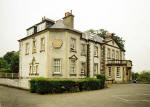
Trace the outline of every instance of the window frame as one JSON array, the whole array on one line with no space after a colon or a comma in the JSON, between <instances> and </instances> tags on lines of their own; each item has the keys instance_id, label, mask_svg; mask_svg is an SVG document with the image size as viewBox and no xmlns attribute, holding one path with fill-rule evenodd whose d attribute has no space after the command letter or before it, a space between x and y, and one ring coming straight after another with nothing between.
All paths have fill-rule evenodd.
<instances>
[{"instance_id":1,"label":"window frame","mask_svg":"<svg viewBox=\"0 0 150 107\"><path fill-rule=\"evenodd\" d=\"M70 59L70 74L76 74L76 60L74 59ZM72 73L72 69L73 67L73 71ZM74 64L71 63L74 62ZM73 65L75 66L72 66Z\"/></svg>"},{"instance_id":2,"label":"window frame","mask_svg":"<svg viewBox=\"0 0 150 107\"><path fill-rule=\"evenodd\" d=\"M94 56L97 57L98 57L98 46L94 46Z\"/></svg>"},{"instance_id":3,"label":"window frame","mask_svg":"<svg viewBox=\"0 0 150 107\"><path fill-rule=\"evenodd\" d=\"M111 72L112 74L112 68L110 67L108 67L108 77L111 77L112 76Z\"/></svg>"},{"instance_id":4,"label":"window frame","mask_svg":"<svg viewBox=\"0 0 150 107\"><path fill-rule=\"evenodd\" d=\"M46 38L42 37L40 43L40 49L41 47L40 52L45 51L45 39Z\"/></svg>"},{"instance_id":5,"label":"window frame","mask_svg":"<svg viewBox=\"0 0 150 107\"><path fill-rule=\"evenodd\" d=\"M28 41L25 45L25 55L29 55L29 44Z\"/></svg>"},{"instance_id":6,"label":"window frame","mask_svg":"<svg viewBox=\"0 0 150 107\"><path fill-rule=\"evenodd\" d=\"M116 77L119 78L121 77L120 72L121 74L120 70L120 66L119 68L118 66L116 72L117 70L116 75Z\"/></svg>"},{"instance_id":7,"label":"window frame","mask_svg":"<svg viewBox=\"0 0 150 107\"><path fill-rule=\"evenodd\" d=\"M71 51L74 52L76 51L76 39L71 37L70 46ZM74 40L74 44L73 42Z\"/></svg>"},{"instance_id":8,"label":"window frame","mask_svg":"<svg viewBox=\"0 0 150 107\"><path fill-rule=\"evenodd\" d=\"M94 63L94 71L93 69L94 73L93 71L94 77L97 73L98 75L98 63Z\"/></svg>"},{"instance_id":9,"label":"window frame","mask_svg":"<svg viewBox=\"0 0 150 107\"><path fill-rule=\"evenodd\" d=\"M54 69L53 73L56 74L61 74L61 65L62 61L61 63L61 58L54 58L53 62L54 60L54 64L53 67ZM56 64L60 64L59 65L55 65L56 63L55 62L56 60L60 62ZM59 69L59 72L56 72L56 66L58 71Z\"/></svg>"}]
</instances>

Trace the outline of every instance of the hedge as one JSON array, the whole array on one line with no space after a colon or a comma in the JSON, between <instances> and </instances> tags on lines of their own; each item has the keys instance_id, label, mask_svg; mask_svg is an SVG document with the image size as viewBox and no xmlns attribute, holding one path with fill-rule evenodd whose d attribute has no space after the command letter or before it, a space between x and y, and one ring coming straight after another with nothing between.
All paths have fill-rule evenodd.
<instances>
[{"instance_id":1,"label":"hedge","mask_svg":"<svg viewBox=\"0 0 150 107\"><path fill-rule=\"evenodd\" d=\"M100 80L93 78L85 78L87 79L79 80L78 82L80 91L87 90L96 90L100 89L102 84L101 85Z\"/></svg>"},{"instance_id":2,"label":"hedge","mask_svg":"<svg viewBox=\"0 0 150 107\"><path fill-rule=\"evenodd\" d=\"M36 92L41 94L50 93L56 93L71 92L75 92L79 91L78 87L75 81L66 79L66 80L55 79L49 80L51 79L41 78L33 78L35 79L31 79L30 82L30 92Z\"/></svg>"},{"instance_id":3,"label":"hedge","mask_svg":"<svg viewBox=\"0 0 150 107\"><path fill-rule=\"evenodd\" d=\"M104 88L105 83L106 79L105 75L103 74L98 74L96 75L97 79L99 79L101 84L101 88Z\"/></svg>"},{"instance_id":4,"label":"hedge","mask_svg":"<svg viewBox=\"0 0 150 107\"><path fill-rule=\"evenodd\" d=\"M58 93L71 92L75 92L87 90L97 90L104 87L103 81L99 78L100 79L92 78L88 78L80 80L74 81L76 80L62 79L54 79L38 78L34 78L30 80L30 92L35 93L35 92L40 94L53 93Z\"/></svg>"}]
</instances>

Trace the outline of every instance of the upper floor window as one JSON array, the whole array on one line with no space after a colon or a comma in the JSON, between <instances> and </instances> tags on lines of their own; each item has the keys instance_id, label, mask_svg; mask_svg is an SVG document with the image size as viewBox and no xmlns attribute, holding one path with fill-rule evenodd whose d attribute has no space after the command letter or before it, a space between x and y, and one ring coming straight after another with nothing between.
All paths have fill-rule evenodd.
<instances>
[{"instance_id":1,"label":"upper floor window","mask_svg":"<svg viewBox=\"0 0 150 107\"><path fill-rule=\"evenodd\" d=\"M115 59L115 50L112 50L112 59Z\"/></svg>"},{"instance_id":2,"label":"upper floor window","mask_svg":"<svg viewBox=\"0 0 150 107\"><path fill-rule=\"evenodd\" d=\"M98 47L96 45L94 48L94 56L98 56Z\"/></svg>"},{"instance_id":3,"label":"upper floor window","mask_svg":"<svg viewBox=\"0 0 150 107\"><path fill-rule=\"evenodd\" d=\"M26 46L25 50L25 54L28 55L29 53L29 43L26 43L25 47Z\"/></svg>"},{"instance_id":4,"label":"upper floor window","mask_svg":"<svg viewBox=\"0 0 150 107\"><path fill-rule=\"evenodd\" d=\"M116 76L119 77L120 77L120 67L117 67L117 71Z\"/></svg>"},{"instance_id":5,"label":"upper floor window","mask_svg":"<svg viewBox=\"0 0 150 107\"><path fill-rule=\"evenodd\" d=\"M86 45L85 44L81 44L81 54L82 56L86 55Z\"/></svg>"},{"instance_id":6,"label":"upper floor window","mask_svg":"<svg viewBox=\"0 0 150 107\"><path fill-rule=\"evenodd\" d=\"M60 73L61 69L61 60L59 59L54 59L54 73Z\"/></svg>"},{"instance_id":7,"label":"upper floor window","mask_svg":"<svg viewBox=\"0 0 150 107\"><path fill-rule=\"evenodd\" d=\"M36 40L33 40L33 53L37 52L36 51Z\"/></svg>"},{"instance_id":8,"label":"upper floor window","mask_svg":"<svg viewBox=\"0 0 150 107\"><path fill-rule=\"evenodd\" d=\"M109 47L108 49L107 58L110 59L111 57L111 51Z\"/></svg>"},{"instance_id":9,"label":"upper floor window","mask_svg":"<svg viewBox=\"0 0 150 107\"><path fill-rule=\"evenodd\" d=\"M45 50L45 38L41 38L41 51Z\"/></svg>"},{"instance_id":10,"label":"upper floor window","mask_svg":"<svg viewBox=\"0 0 150 107\"><path fill-rule=\"evenodd\" d=\"M44 30L46 26L46 23L42 23L38 25L37 26L37 32Z\"/></svg>"},{"instance_id":11,"label":"upper floor window","mask_svg":"<svg viewBox=\"0 0 150 107\"><path fill-rule=\"evenodd\" d=\"M71 51L76 49L76 40L73 38L71 38Z\"/></svg>"},{"instance_id":12,"label":"upper floor window","mask_svg":"<svg viewBox=\"0 0 150 107\"><path fill-rule=\"evenodd\" d=\"M27 30L27 34L28 36L34 34L34 28L31 28Z\"/></svg>"},{"instance_id":13,"label":"upper floor window","mask_svg":"<svg viewBox=\"0 0 150 107\"><path fill-rule=\"evenodd\" d=\"M96 62L94 65L94 74L95 76L98 72L98 64Z\"/></svg>"}]
</instances>

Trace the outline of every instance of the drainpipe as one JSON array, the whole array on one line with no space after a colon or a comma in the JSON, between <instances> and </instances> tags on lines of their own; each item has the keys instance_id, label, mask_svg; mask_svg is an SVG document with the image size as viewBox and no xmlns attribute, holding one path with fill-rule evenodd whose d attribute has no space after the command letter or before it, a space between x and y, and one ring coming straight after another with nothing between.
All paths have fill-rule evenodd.
<instances>
[{"instance_id":1,"label":"drainpipe","mask_svg":"<svg viewBox=\"0 0 150 107\"><path fill-rule=\"evenodd\" d=\"M86 77L90 77L90 50L89 41L87 41L87 58L86 56L87 60L87 72Z\"/></svg>"}]
</instances>

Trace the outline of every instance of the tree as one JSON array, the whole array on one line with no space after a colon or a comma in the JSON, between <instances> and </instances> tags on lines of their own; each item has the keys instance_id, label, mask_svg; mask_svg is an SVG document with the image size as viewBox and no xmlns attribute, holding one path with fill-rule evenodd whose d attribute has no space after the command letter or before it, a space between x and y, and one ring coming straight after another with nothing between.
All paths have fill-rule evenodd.
<instances>
[{"instance_id":1,"label":"tree","mask_svg":"<svg viewBox=\"0 0 150 107\"><path fill-rule=\"evenodd\" d=\"M136 73L132 72L132 78L133 80L137 80L137 79L139 75L139 73L137 71Z\"/></svg>"},{"instance_id":2,"label":"tree","mask_svg":"<svg viewBox=\"0 0 150 107\"><path fill-rule=\"evenodd\" d=\"M150 72L143 71L142 74L141 72L137 79L138 81L145 82L149 82L150 84Z\"/></svg>"},{"instance_id":3,"label":"tree","mask_svg":"<svg viewBox=\"0 0 150 107\"><path fill-rule=\"evenodd\" d=\"M19 71L19 53L17 52L15 52L13 56L11 58L10 68L13 73L18 73Z\"/></svg>"},{"instance_id":4,"label":"tree","mask_svg":"<svg viewBox=\"0 0 150 107\"><path fill-rule=\"evenodd\" d=\"M3 57L5 61L7 61L8 64L12 63L11 62L12 56L14 55L15 51L10 51L12 52L7 52Z\"/></svg>"},{"instance_id":5,"label":"tree","mask_svg":"<svg viewBox=\"0 0 150 107\"><path fill-rule=\"evenodd\" d=\"M7 61L5 60L3 60L5 59L1 57L0 60L0 68L7 68Z\"/></svg>"}]
</instances>

